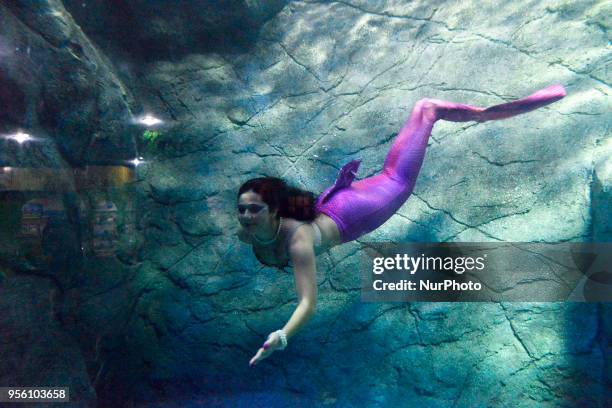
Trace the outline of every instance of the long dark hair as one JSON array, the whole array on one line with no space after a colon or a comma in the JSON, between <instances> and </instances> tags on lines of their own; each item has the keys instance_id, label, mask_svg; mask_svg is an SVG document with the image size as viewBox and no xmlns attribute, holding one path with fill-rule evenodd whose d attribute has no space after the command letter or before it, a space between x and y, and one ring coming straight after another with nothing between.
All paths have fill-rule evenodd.
<instances>
[{"instance_id":1,"label":"long dark hair","mask_svg":"<svg viewBox=\"0 0 612 408\"><path fill-rule=\"evenodd\" d=\"M252 191L260 195L262 199L269 207L271 212L278 208L277 217L288 217L303 221L313 221L316 215L315 210L316 194L291 186L281 179L274 177L262 177L249 180L242 185L238 192L238 197L245 192Z\"/></svg>"}]
</instances>

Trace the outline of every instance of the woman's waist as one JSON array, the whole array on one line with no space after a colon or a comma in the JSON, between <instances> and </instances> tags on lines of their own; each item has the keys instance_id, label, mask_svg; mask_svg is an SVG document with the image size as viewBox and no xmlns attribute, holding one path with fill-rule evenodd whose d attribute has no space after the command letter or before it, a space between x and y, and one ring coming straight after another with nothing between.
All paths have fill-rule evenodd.
<instances>
[{"instance_id":1,"label":"woman's waist","mask_svg":"<svg viewBox=\"0 0 612 408\"><path fill-rule=\"evenodd\" d=\"M338 227L334 220L327 215L323 213L319 213L316 218L312 221L313 229L318 228L321 237L319 246L315 245L315 249L319 248L319 252L323 252L327 249L340 243L340 236ZM315 229L315 235L317 232Z\"/></svg>"}]
</instances>

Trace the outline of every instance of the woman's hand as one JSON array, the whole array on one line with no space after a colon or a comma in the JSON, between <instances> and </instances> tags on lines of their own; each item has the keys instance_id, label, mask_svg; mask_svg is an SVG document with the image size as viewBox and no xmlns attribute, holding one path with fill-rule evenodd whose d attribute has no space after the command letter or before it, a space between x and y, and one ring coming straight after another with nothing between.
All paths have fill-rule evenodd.
<instances>
[{"instance_id":1,"label":"woman's hand","mask_svg":"<svg viewBox=\"0 0 612 408\"><path fill-rule=\"evenodd\" d=\"M273 332L268 335L268 338L261 347L253 358L250 360L249 365L251 367L255 365L260 361L270 356L273 352L281 347L282 343L278 332Z\"/></svg>"}]
</instances>

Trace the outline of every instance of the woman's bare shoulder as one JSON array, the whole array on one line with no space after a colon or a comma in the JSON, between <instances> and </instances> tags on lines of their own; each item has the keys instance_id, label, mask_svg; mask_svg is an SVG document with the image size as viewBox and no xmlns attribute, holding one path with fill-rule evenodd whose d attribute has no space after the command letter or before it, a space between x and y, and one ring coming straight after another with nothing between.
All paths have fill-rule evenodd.
<instances>
[{"instance_id":1,"label":"woman's bare shoulder","mask_svg":"<svg viewBox=\"0 0 612 408\"><path fill-rule=\"evenodd\" d=\"M299 221L293 218L283 217L283 229L286 231L293 231L301 225L307 223L306 221Z\"/></svg>"},{"instance_id":2,"label":"woman's bare shoulder","mask_svg":"<svg viewBox=\"0 0 612 408\"><path fill-rule=\"evenodd\" d=\"M289 248L297 242L304 242L312 245L314 239L314 235L313 231L311 227L305 228L304 229L303 225L310 226L310 222L304 221L299 221L292 219L288 219L287 226L287 243Z\"/></svg>"}]
</instances>

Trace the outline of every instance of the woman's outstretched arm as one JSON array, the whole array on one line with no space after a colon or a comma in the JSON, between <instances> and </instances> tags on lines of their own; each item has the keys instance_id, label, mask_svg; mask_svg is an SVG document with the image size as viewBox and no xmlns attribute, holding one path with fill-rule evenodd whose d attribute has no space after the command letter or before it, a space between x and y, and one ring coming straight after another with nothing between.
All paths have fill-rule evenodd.
<instances>
[{"instance_id":1,"label":"woman's outstretched arm","mask_svg":"<svg viewBox=\"0 0 612 408\"><path fill-rule=\"evenodd\" d=\"M312 231L306 228L298 228L293 235L289 248L289 252L293 265L295 282L298 299L298 305L289 320L283 328L287 339L293 337L310 318L314 313L316 306L317 291L316 276L316 264L313 243L314 238ZM259 361L267 357L278 348L282 346L281 340L278 334L272 333L257 353L251 360L249 364L254 365Z\"/></svg>"},{"instance_id":2,"label":"woman's outstretched arm","mask_svg":"<svg viewBox=\"0 0 612 408\"><path fill-rule=\"evenodd\" d=\"M290 248L290 253L294 269L294 277L298 301L298 305L287 324L283 327L288 339L296 334L311 316L314 312L316 307L317 292L316 277L316 264L313 246L313 240L311 234L307 234L305 229L301 232L299 228L294 235Z\"/></svg>"}]
</instances>

